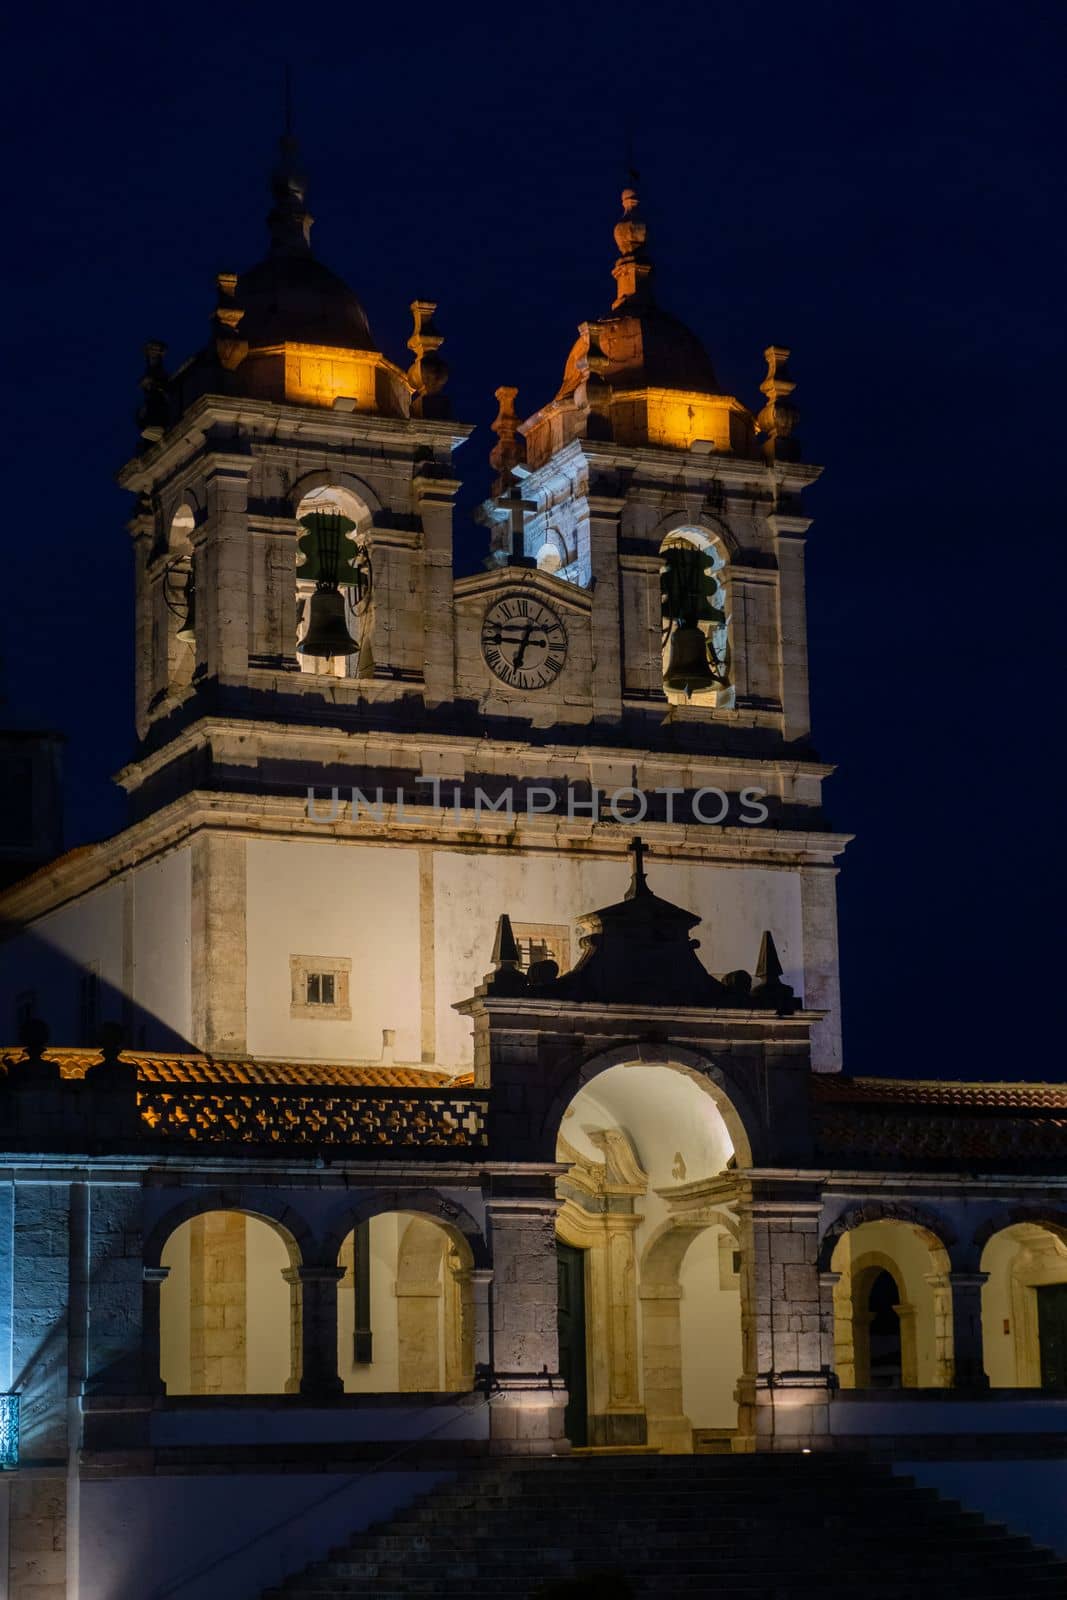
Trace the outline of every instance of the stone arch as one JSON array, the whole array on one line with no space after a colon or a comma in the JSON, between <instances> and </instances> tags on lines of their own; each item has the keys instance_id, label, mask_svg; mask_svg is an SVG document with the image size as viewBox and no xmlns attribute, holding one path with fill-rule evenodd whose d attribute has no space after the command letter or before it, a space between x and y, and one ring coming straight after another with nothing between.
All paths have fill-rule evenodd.
<instances>
[{"instance_id":1,"label":"stone arch","mask_svg":"<svg viewBox=\"0 0 1067 1600\"><path fill-rule=\"evenodd\" d=\"M975 1230L971 1239L967 1262L959 1265L977 1268L987 1245L996 1235L1015 1225L1029 1224L1044 1228L1067 1244L1067 1209L1042 1205L1015 1204L1005 1206L994 1216L986 1218Z\"/></svg>"},{"instance_id":2,"label":"stone arch","mask_svg":"<svg viewBox=\"0 0 1067 1600\"><path fill-rule=\"evenodd\" d=\"M956 1241L956 1236L946 1218L931 1209L908 1202L867 1200L854 1203L841 1212L822 1234L818 1259L819 1271L830 1271L833 1253L840 1239L847 1233L867 1222L880 1221L898 1221L910 1224L929 1237L934 1246L945 1251L948 1257Z\"/></svg>"},{"instance_id":3,"label":"stone arch","mask_svg":"<svg viewBox=\"0 0 1067 1600\"><path fill-rule=\"evenodd\" d=\"M895 1307L901 1330L901 1382L904 1387L949 1387L953 1380L954 1365L951 1266L948 1245L953 1238L943 1219L922 1207L896 1202L865 1202L849 1207L824 1234L818 1263L832 1290L835 1370L842 1388L867 1387L870 1381L867 1296L874 1276L884 1271L891 1276L901 1298ZM860 1230L877 1228L879 1233L859 1240ZM918 1243L922 1257L907 1262Z\"/></svg>"},{"instance_id":4,"label":"stone arch","mask_svg":"<svg viewBox=\"0 0 1067 1600\"><path fill-rule=\"evenodd\" d=\"M689 1453L692 1449L692 1425L684 1409L681 1312L681 1266L693 1242L710 1227L722 1227L735 1243L740 1239L737 1220L716 1208L703 1208L668 1218L650 1236L640 1257L638 1294L641 1308L643 1396L647 1419L648 1442L668 1453Z\"/></svg>"},{"instance_id":5,"label":"stone arch","mask_svg":"<svg viewBox=\"0 0 1067 1600\"><path fill-rule=\"evenodd\" d=\"M327 469L316 469L303 475L290 486L288 497L294 515L303 500L317 489L334 487L346 491L365 505L371 520L383 509L382 500L365 480L350 472Z\"/></svg>"},{"instance_id":6,"label":"stone arch","mask_svg":"<svg viewBox=\"0 0 1067 1600\"><path fill-rule=\"evenodd\" d=\"M1046 1208L1018 1206L983 1224L975 1233L979 1270L982 1278L981 1299L982 1341L985 1371L992 1388L1036 1388L1062 1385L1065 1376L1054 1358L1050 1363L1043 1341L1052 1336L1054 1349L1058 1345L1067 1299L1067 1219L1049 1214ZM1049 1312L1053 1312L1051 1330L1045 1319Z\"/></svg>"},{"instance_id":7,"label":"stone arch","mask_svg":"<svg viewBox=\"0 0 1067 1600\"><path fill-rule=\"evenodd\" d=\"M245 1191L218 1188L184 1192L187 1198L179 1199L160 1216L146 1234L141 1257L146 1269L160 1268L162 1254L168 1239L182 1224L208 1212L233 1212L251 1216L271 1226L285 1242L292 1268L319 1261L312 1230L306 1220L291 1206L269 1191Z\"/></svg>"},{"instance_id":8,"label":"stone arch","mask_svg":"<svg viewBox=\"0 0 1067 1600\"><path fill-rule=\"evenodd\" d=\"M295 1237L278 1220L247 1205L178 1207L189 1214L180 1219L172 1212L157 1267L148 1276L158 1291L158 1373L168 1392L209 1395L288 1392L299 1386L302 1348L300 1332L301 1253Z\"/></svg>"},{"instance_id":9,"label":"stone arch","mask_svg":"<svg viewBox=\"0 0 1067 1600\"><path fill-rule=\"evenodd\" d=\"M691 508L678 507L665 514L655 525L649 537L654 540L657 552L672 533L683 531L694 531L703 533L710 543L719 544L725 564L729 565L739 554L739 544L725 520L702 508L695 511Z\"/></svg>"},{"instance_id":10,"label":"stone arch","mask_svg":"<svg viewBox=\"0 0 1067 1600\"><path fill-rule=\"evenodd\" d=\"M398 1188L368 1191L361 1195L349 1194L331 1215L321 1234L320 1257L325 1264L335 1262L344 1241L357 1224L387 1213L409 1213L436 1221L454 1238L465 1259L468 1252L470 1269L490 1266L484 1228L467 1207L433 1189Z\"/></svg>"},{"instance_id":11,"label":"stone arch","mask_svg":"<svg viewBox=\"0 0 1067 1600\"><path fill-rule=\"evenodd\" d=\"M572 1063L559 1083L547 1110L541 1132L542 1153L546 1159L554 1161L557 1141L565 1112L579 1091L611 1067L639 1062L660 1066L690 1078L711 1098L723 1120L731 1139L737 1168L749 1168L760 1160L764 1144L762 1122L748 1090L707 1057L690 1050L667 1043L635 1042L601 1052L583 1061Z\"/></svg>"},{"instance_id":12,"label":"stone arch","mask_svg":"<svg viewBox=\"0 0 1067 1600\"><path fill-rule=\"evenodd\" d=\"M467 1391L474 1386L474 1339L471 1282L473 1255L466 1237L453 1226L423 1215L409 1215L399 1240L395 1288L397 1309L398 1387L401 1392L428 1390Z\"/></svg>"}]
</instances>

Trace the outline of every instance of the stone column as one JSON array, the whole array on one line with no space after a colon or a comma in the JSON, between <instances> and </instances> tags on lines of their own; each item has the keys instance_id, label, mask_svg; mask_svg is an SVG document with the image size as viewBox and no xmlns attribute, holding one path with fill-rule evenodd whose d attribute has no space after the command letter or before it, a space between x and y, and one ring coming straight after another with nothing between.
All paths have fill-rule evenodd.
<instances>
[{"instance_id":1,"label":"stone column","mask_svg":"<svg viewBox=\"0 0 1067 1600\"><path fill-rule=\"evenodd\" d=\"M791 1200L754 1196L742 1205L742 1332L744 1367L737 1393L739 1405L739 1449L782 1450L828 1448L831 1375L825 1362L824 1299L817 1262L819 1201L800 1198Z\"/></svg>"},{"instance_id":2,"label":"stone column","mask_svg":"<svg viewBox=\"0 0 1067 1600\"><path fill-rule=\"evenodd\" d=\"M195 1217L190 1226L190 1385L193 1394L238 1395L246 1392L247 1336L246 1219L240 1212L214 1211Z\"/></svg>"},{"instance_id":3,"label":"stone column","mask_svg":"<svg viewBox=\"0 0 1067 1600\"><path fill-rule=\"evenodd\" d=\"M473 1357L476 1382L481 1370L488 1371L491 1359L491 1322L492 1308L491 1297L493 1274L491 1270L477 1268L470 1271L471 1297L471 1313L473 1328Z\"/></svg>"},{"instance_id":4,"label":"stone column","mask_svg":"<svg viewBox=\"0 0 1067 1600\"><path fill-rule=\"evenodd\" d=\"M196 531L196 555L197 605L203 608L203 620L198 616L198 651L207 676L233 683L247 677L250 639L248 529L247 524L249 459L243 455L212 452L203 478L207 502L207 518L204 528Z\"/></svg>"},{"instance_id":5,"label":"stone column","mask_svg":"<svg viewBox=\"0 0 1067 1600\"><path fill-rule=\"evenodd\" d=\"M325 1400L343 1392L343 1382L338 1371L337 1297L339 1283L346 1273L343 1267L306 1265L283 1269L282 1276L290 1286L292 1315L291 1372L285 1391Z\"/></svg>"},{"instance_id":6,"label":"stone column","mask_svg":"<svg viewBox=\"0 0 1067 1600\"><path fill-rule=\"evenodd\" d=\"M990 1274L984 1272L953 1272L948 1273L948 1284L951 1292L953 1324L954 1364L954 1386L958 1388L989 1389L989 1380L983 1368L982 1289Z\"/></svg>"},{"instance_id":7,"label":"stone column","mask_svg":"<svg viewBox=\"0 0 1067 1600\"><path fill-rule=\"evenodd\" d=\"M165 1394L165 1386L161 1374L161 1287L170 1275L170 1267L143 1267L142 1314L142 1367L141 1386L144 1395Z\"/></svg>"},{"instance_id":8,"label":"stone column","mask_svg":"<svg viewBox=\"0 0 1067 1600\"><path fill-rule=\"evenodd\" d=\"M518 1453L559 1453L569 1448L562 1425L567 1396L559 1372L557 1305L557 1262L555 1224L558 1203L553 1195L494 1196L486 1201L489 1243L493 1262L491 1333L494 1389L490 1411L491 1450Z\"/></svg>"},{"instance_id":9,"label":"stone column","mask_svg":"<svg viewBox=\"0 0 1067 1600\"><path fill-rule=\"evenodd\" d=\"M422 603L423 671L427 703L432 706L452 700L455 684L452 526L454 497L461 484L442 466L433 471L424 469L415 477L413 485L416 509L422 524Z\"/></svg>"},{"instance_id":10,"label":"stone column","mask_svg":"<svg viewBox=\"0 0 1067 1600\"><path fill-rule=\"evenodd\" d=\"M836 1298L835 1291L842 1277L841 1272L823 1271L818 1274L819 1291L820 1343L820 1364L838 1375L836 1310L835 1305Z\"/></svg>"},{"instance_id":11,"label":"stone column","mask_svg":"<svg viewBox=\"0 0 1067 1600\"><path fill-rule=\"evenodd\" d=\"M774 514L767 519L775 535L779 574L778 625L779 629L780 695L783 711L783 737L788 741L800 739L810 732L809 682L804 562L805 558L804 536L811 522L808 517Z\"/></svg>"},{"instance_id":12,"label":"stone column","mask_svg":"<svg viewBox=\"0 0 1067 1600\"><path fill-rule=\"evenodd\" d=\"M644 1402L647 1415L647 1442L668 1454L691 1453L693 1446L691 1423L683 1408L681 1357L680 1283L643 1284L640 1290L643 1332Z\"/></svg>"},{"instance_id":13,"label":"stone column","mask_svg":"<svg viewBox=\"0 0 1067 1600\"><path fill-rule=\"evenodd\" d=\"M246 842L241 836L208 830L199 833L193 838L191 859L192 1035L198 1049L224 1057L246 1053L247 1011L247 923Z\"/></svg>"}]
</instances>

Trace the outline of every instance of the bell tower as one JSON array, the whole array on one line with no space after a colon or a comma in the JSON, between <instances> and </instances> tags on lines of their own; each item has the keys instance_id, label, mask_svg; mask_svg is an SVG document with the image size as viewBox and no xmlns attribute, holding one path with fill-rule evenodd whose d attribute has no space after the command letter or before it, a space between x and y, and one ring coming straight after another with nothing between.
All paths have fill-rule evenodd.
<instances>
[{"instance_id":1,"label":"bell tower","mask_svg":"<svg viewBox=\"0 0 1067 1600\"><path fill-rule=\"evenodd\" d=\"M181 792L193 771L201 782L240 758L222 724L254 726L257 758L283 764L293 728L350 713L369 698L386 710L414 694L429 708L453 698L452 567L453 451L470 430L450 420L434 303L413 301L412 364L405 370L378 351L364 308L353 291L313 254L305 180L294 138L284 135L273 174L268 253L248 272L220 272L208 344L171 374L165 367L165 345L148 344L139 418L141 446L119 477L139 498L132 524L137 570L137 760L123 773L137 816Z\"/></svg>"},{"instance_id":2,"label":"bell tower","mask_svg":"<svg viewBox=\"0 0 1067 1600\"><path fill-rule=\"evenodd\" d=\"M637 723L714 728L715 743L800 749L809 735L802 540L811 520L801 511L800 496L822 470L799 461L786 349L769 347L764 406L757 416L720 386L711 360L697 335L657 303L645 224L635 189L627 188L616 233L615 298L604 317L581 323L556 396L520 424L513 389L499 389L496 499L488 509L497 560L525 560L592 594L594 719Z\"/></svg>"}]
</instances>

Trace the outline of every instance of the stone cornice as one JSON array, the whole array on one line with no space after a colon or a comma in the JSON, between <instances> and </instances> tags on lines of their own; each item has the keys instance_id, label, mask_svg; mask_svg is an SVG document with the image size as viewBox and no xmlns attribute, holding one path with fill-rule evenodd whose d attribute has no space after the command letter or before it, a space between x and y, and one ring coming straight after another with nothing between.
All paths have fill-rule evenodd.
<instances>
[{"instance_id":1,"label":"stone cornice","mask_svg":"<svg viewBox=\"0 0 1067 1600\"><path fill-rule=\"evenodd\" d=\"M0 923L15 928L66 905L130 869L182 845L201 830L211 829L259 838L334 839L402 845L417 843L482 853L523 850L538 852L580 847L590 856L621 863L626 857L631 830L616 824L550 815L508 818L504 813L483 812L477 832L463 818L457 826L451 807L405 807L405 821L397 821L394 807L386 807L384 821L344 815L328 825L310 820L305 799L288 796L209 793L195 790L103 842L74 849L0 894ZM728 828L642 822L641 830L660 861L713 863L733 867L819 867L829 870L851 839L848 835L741 827ZM812 1020L822 1013L804 1012L783 1021Z\"/></svg>"},{"instance_id":2,"label":"stone cornice","mask_svg":"<svg viewBox=\"0 0 1067 1600\"><path fill-rule=\"evenodd\" d=\"M177 469L192 450L203 448L207 431L214 424L269 424L273 434L264 443L278 447L286 433L293 434L289 449L313 448L309 433L316 433L330 441L407 442L454 449L474 431L474 425L414 418L391 418L368 412L345 412L319 407L206 394L197 399L170 430L143 455L128 460L117 475L121 486L136 492L147 488L164 474Z\"/></svg>"},{"instance_id":3,"label":"stone cornice","mask_svg":"<svg viewBox=\"0 0 1067 1600\"><path fill-rule=\"evenodd\" d=\"M411 750L411 765L425 770L422 754L429 751L463 759L465 770L476 772L491 770L493 760L526 761L534 775L543 777L552 766L572 771L596 763L619 763L675 772L682 768L725 778L732 772L740 778L755 771L787 777L828 778L836 769L832 764L795 758L708 754L692 751L636 752L630 747L589 743L581 746L544 744L533 747L518 739L481 739L465 735L434 734L392 729L347 731L337 727L289 724L247 719L203 718L189 726L158 750L126 766L116 774L116 781L127 790L134 789L177 759L213 744L250 740L268 747L273 739L290 751L309 751L308 759L324 763L326 750L336 750L338 760L355 759L370 765L374 749L395 757L381 765L397 767L396 752ZM835 835L846 842L852 835Z\"/></svg>"}]
</instances>

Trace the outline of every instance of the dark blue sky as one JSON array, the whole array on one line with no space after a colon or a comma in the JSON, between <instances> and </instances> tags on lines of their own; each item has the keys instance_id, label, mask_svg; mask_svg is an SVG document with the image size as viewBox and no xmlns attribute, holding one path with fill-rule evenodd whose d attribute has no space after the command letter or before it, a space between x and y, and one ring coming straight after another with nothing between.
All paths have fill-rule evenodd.
<instances>
[{"instance_id":1,"label":"dark blue sky","mask_svg":"<svg viewBox=\"0 0 1067 1600\"><path fill-rule=\"evenodd\" d=\"M1062 1072L1051 1021L1060 897L1049 854L1059 828L1058 741L1062 724L1062 387L1064 10L1048 5L648 5L300 7L260 5L24 9L7 25L5 326L7 554L3 639L10 710L68 732L70 843L119 826L123 804L107 780L131 752L131 572L124 501L111 476L133 447L141 342L165 338L174 364L206 337L216 270L247 266L263 252L266 179L281 115L282 63L291 60L319 254L359 290L382 348L404 362L411 298L437 299L456 415L481 425L458 464L481 487L496 384L516 382L527 413L553 393L576 323L607 308L627 123L633 136L661 301L703 333L724 386L756 405L766 343L791 345L806 455L828 469L811 496L809 603L817 742L841 768L829 791L833 823L856 834L841 881L847 1060L852 1072L1051 1077ZM460 533L468 568L482 552L474 529Z\"/></svg>"}]
</instances>

